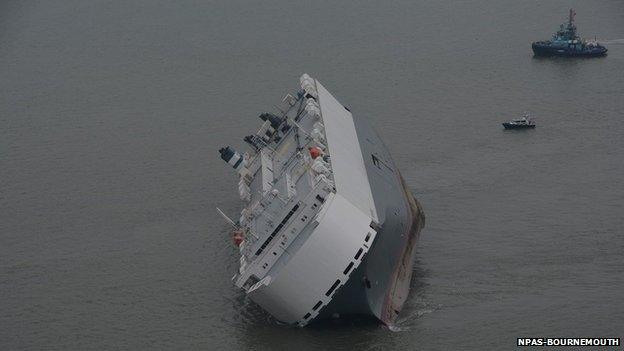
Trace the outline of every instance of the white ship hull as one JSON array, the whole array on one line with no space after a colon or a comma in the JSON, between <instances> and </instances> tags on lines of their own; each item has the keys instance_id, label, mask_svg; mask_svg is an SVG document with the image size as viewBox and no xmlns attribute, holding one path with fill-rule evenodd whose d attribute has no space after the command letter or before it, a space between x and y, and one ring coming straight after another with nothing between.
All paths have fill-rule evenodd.
<instances>
[{"instance_id":1,"label":"white ship hull","mask_svg":"<svg viewBox=\"0 0 624 351\"><path fill-rule=\"evenodd\" d=\"M317 177L311 183L312 189L306 196L289 194L294 199L284 200L287 205L296 204L267 238L261 238L251 251L256 255L242 255L240 272L235 278L236 284L244 288L251 299L280 321L303 326L314 320L337 314L371 314L387 324L394 322L408 294L415 245L424 221L423 212L407 187L380 139L364 120L356 119L319 83L303 76L302 86L309 105L318 106L318 113L313 108L309 109L324 126L322 137L306 138L324 150L331 173L311 173ZM285 167L287 180L300 174ZM281 153L278 147L272 154L274 158ZM302 129L306 129L292 119L291 123ZM262 163L273 172L274 167ZM308 117L299 117L302 124ZM268 186L278 183L274 180Z\"/></svg>"}]
</instances>

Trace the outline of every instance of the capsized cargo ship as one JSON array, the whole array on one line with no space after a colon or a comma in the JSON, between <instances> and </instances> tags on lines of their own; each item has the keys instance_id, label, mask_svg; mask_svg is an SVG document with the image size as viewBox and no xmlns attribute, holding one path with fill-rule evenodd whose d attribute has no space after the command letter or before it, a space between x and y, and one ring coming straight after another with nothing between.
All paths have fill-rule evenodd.
<instances>
[{"instance_id":1,"label":"capsized cargo ship","mask_svg":"<svg viewBox=\"0 0 624 351\"><path fill-rule=\"evenodd\" d=\"M381 139L363 118L354 116L319 82L306 74L300 77L300 89L284 97L276 113L261 113L262 124L257 132L243 139L249 147L248 152L239 152L229 146L220 149L221 158L235 169L239 175L238 190L244 205L239 220L229 220L234 227L233 238L240 251L240 266L233 278L234 284L244 290L248 297L281 322L301 326L333 316L358 315L371 315L388 325L393 325L408 295L417 239L425 220L422 208L409 189Z\"/></svg>"},{"instance_id":2,"label":"capsized cargo ship","mask_svg":"<svg viewBox=\"0 0 624 351\"><path fill-rule=\"evenodd\" d=\"M565 56L572 57L576 56L593 57L603 56L607 54L607 48L597 42L596 40L592 41L581 38L577 33L577 29L574 23L576 12L570 8L569 13L568 22L560 25L560 29L553 35L551 40L532 42L532 49L535 56Z\"/></svg>"}]
</instances>

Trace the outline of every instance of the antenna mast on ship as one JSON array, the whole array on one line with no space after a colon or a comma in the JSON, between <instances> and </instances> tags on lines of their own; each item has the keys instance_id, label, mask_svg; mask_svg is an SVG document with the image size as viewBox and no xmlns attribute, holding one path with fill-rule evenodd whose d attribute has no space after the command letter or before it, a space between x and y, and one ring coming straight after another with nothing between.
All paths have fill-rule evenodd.
<instances>
[{"instance_id":1,"label":"antenna mast on ship","mask_svg":"<svg viewBox=\"0 0 624 351\"><path fill-rule=\"evenodd\" d=\"M569 13L569 17L567 29L569 39L573 40L577 39L576 27L574 23L576 13L574 9L570 8Z\"/></svg>"},{"instance_id":2,"label":"antenna mast on ship","mask_svg":"<svg viewBox=\"0 0 624 351\"><path fill-rule=\"evenodd\" d=\"M572 8L570 8L569 13L569 26L573 26L574 24L574 20L576 13Z\"/></svg>"}]
</instances>

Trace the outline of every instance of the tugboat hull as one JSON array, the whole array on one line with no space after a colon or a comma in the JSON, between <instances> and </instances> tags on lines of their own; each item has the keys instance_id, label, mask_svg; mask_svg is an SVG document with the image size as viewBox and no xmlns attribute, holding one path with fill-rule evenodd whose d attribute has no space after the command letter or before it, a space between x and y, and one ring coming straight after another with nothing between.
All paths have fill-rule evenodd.
<instances>
[{"instance_id":1,"label":"tugboat hull","mask_svg":"<svg viewBox=\"0 0 624 351\"><path fill-rule=\"evenodd\" d=\"M600 46L592 48L575 48L574 46L570 47L563 47L550 45L546 43L541 43L537 42L532 44L532 49L535 56L551 56L574 57L599 57L607 55L607 48Z\"/></svg>"},{"instance_id":2,"label":"tugboat hull","mask_svg":"<svg viewBox=\"0 0 624 351\"><path fill-rule=\"evenodd\" d=\"M608 50L603 46L595 42L588 42L582 39L577 33L577 29L574 20L576 12L570 8L568 22L561 25L559 30L552 36L552 40L538 41L532 43L532 48L535 56L553 56L576 57L594 57L605 56Z\"/></svg>"},{"instance_id":3,"label":"tugboat hull","mask_svg":"<svg viewBox=\"0 0 624 351\"><path fill-rule=\"evenodd\" d=\"M521 125L509 123L502 123L505 129L534 129L536 125L535 124L529 125Z\"/></svg>"}]
</instances>

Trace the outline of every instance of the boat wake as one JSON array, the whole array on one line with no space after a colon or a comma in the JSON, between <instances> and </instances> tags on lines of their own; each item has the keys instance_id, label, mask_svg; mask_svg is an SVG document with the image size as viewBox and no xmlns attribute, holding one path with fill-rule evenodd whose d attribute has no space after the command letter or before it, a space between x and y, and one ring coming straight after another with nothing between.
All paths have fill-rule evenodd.
<instances>
[{"instance_id":1,"label":"boat wake","mask_svg":"<svg viewBox=\"0 0 624 351\"><path fill-rule=\"evenodd\" d=\"M602 44L607 44L611 45L616 44L624 44L624 39L601 39L597 41Z\"/></svg>"},{"instance_id":2,"label":"boat wake","mask_svg":"<svg viewBox=\"0 0 624 351\"><path fill-rule=\"evenodd\" d=\"M390 331L395 332L401 332L408 331L414 326L415 326L420 318L428 314L432 313L441 308L441 305L432 305L427 303L421 302L417 308L411 309L406 309L407 314L405 317L401 318L393 325L387 327Z\"/></svg>"}]
</instances>

